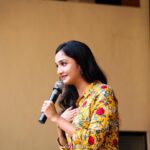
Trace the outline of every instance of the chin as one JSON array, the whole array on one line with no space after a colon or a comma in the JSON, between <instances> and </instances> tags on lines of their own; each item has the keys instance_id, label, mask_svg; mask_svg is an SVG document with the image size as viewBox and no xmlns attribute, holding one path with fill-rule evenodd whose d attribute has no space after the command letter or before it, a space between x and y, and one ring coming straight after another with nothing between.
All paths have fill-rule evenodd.
<instances>
[{"instance_id":1,"label":"chin","mask_svg":"<svg viewBox=\"0 0 150 150\"><path fill-rule=\"evenodd\" d=\"M63 80L63 83L66 85L71 85L72 83L68 80Z\"/></svg>"}]
</instances>

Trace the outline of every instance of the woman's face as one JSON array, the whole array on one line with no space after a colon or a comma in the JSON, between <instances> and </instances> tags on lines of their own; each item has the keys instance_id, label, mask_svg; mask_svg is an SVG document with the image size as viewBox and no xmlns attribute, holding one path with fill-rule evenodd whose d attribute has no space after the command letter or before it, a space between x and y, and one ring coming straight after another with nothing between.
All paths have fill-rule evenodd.
<instances>
[{"instance_id":1,"label":"woman's face","mask_svg":"<svg viewBox=\"0 0 150 150\"><path fill-rule=\"evenodd\" d=\"M57 72L59 76L59 77L64 83L65 84L70 85L70 84L74 85L78 83L76 82L78 82L81 77L82 79L80 72L80 67L75 61L75 60L70 57L68 57L61 49L55 56L55 61L57 68Z\"/></svg>"}]
</instances>

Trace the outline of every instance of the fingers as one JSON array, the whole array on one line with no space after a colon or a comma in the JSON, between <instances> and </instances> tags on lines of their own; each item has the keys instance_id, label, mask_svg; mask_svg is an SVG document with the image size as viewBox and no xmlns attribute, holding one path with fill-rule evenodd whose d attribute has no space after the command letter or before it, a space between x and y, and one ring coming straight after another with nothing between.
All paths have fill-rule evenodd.
<instances>
[{"instance_id":1,"label":"fingers","mask_svg":"<svg viewBox=\"0 0 150 150\"><path fill-rule=\"evenodd\" d=\"M45 114L47 118L48 118L52 121L55 122L59 115L57 113L55 106L53 102L48 100L45 100L43 103L41 110L41 112Z\"/></svg>"},{"instance_id":2,"label":"fingers","mask_svg":"<svg viewBox=\"0 0 150 150\"><path fill-rule=\"evenodd\" d=\"M74 108L76 109L72 109L70 112L70 113L75 114L77 114L79 112L79 108Z\"/></svg>"},{"instance_id":3,"label":"fingers","mask_svg":"<svg viewBox=\"0 0 150 150\"><path fill-rule=\"evenodd\" d=\"M52 103L53 103L53 102L49 100L45 100L43 104L44 105L48 105Z\"/></svg>"},{"instance_id":4,"label":"fingers","mask_svg":"<svg viewBox=\"0 0 150 150\"><path fill-rule=\"evenodd\" d=\"M78 108L72 109L72 107L70 107L64 111L61 115L61 117L68 121L72 121L77 114L79 110Z\"/></svg>"},{"instance_id":5,"label":"fingers","mask_svg":"<svg viewBox=\"0 0 150 150\"><path fill-rule=\"evenodd\" d=\"M43 103L41 110L41 112L45 112L49 106L53 104L53 102L49 100L45 100Z\"/></svg>"},{"instance_id":6,"label":"fingers","mask_svg":"<svg viewBox=\"0 0 150 150\"><path fill-rule=\"evenodd\" d=\"M66 109L67 110L72 110L72 106Z\"/></svg>"},{"instance_id":7,"label":"fingers","mask_svg":"<svg viewBox=\"0 0 150 150\"><path fill-rule=\"evenodd\" d=\"M68 111L75 113L73 112L78 112L79 108L72 109L72 107L69 107L69 108L65 110Z\"/></svg>"}]
</instances>

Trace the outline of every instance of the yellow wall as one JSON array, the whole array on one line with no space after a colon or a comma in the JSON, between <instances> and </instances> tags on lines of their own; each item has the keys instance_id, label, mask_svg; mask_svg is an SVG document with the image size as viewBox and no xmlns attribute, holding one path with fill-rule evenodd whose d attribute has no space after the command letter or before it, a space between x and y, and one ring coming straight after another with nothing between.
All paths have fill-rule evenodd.
<instances>
[{"instance_id":1,"label":"yellow wall","mask_svg":"<svg viewBox=\"0 0 150 150\"><path fill-rule=\"evenodd\" d=\"M101 67L105 70L110 82L114 89L119 102L119 107L121 122L121 130L150 131L150 113L149 78L150 74L149 65L150 61L149 40L149 7L148 0L141 0L141 7L124 7L104 5L99 5L83 3L64 2L40 0L34 0L30 1L26 0L22 1L17 0L11 1L0 0L0 98L1 102L0 107L0 150L57 150L55 125L47 121L46 125L41 125L37 122L39 115L42 102L47 99L54 83L57 79L54 61L54 51L58 44L64 41L72 39L80 40L86 43L91 47L96 58Z\"/></svg>"}]
</instances>

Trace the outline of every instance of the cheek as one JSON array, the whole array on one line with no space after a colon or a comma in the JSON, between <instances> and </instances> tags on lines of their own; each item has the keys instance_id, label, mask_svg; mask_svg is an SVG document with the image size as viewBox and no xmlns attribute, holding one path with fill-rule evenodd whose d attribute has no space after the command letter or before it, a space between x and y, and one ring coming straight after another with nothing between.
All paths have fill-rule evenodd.
<instances>
[{"instance_id":1,"label":"cheek","mask_svg":"<svg viewBox=\"0 0 150 150\"><path fill-rule=\"evenodd\" d=\"M73 75L76 77L81 77L81 72L79 67L75 66L74 68Z\"/></svg>"}]
</instances>

